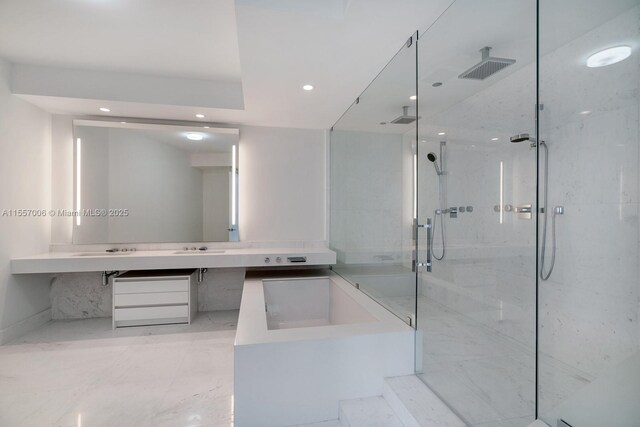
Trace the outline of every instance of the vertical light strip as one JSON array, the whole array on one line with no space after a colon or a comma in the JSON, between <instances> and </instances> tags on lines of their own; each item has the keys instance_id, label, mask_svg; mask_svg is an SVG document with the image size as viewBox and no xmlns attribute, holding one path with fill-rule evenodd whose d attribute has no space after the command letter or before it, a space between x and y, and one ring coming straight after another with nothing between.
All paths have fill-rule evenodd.
<instances>
[{"instance_id":1,"label":"vertical light strip","mask_svg":"<svg viewBox=\"0 0 640 427\"><path fill-rule=\"evenodd\" d=\"M232 203L231 210L231 224L232 226L236 225L236 191L237 183L236 179L237 175L236 168L236 145L232 145L232 196L231 205Z\"/></svg>"},{"instance_id":2,"label":"vertical light strip","mask_svg":"<svg viewBox=\"0 0 640 427\"><path fill-rule=\"evenodd\" d=\"M77 138L76 143L76 225L79 226L81 225L81 218L80 214L81 206L81 138Z\"/></svg>"},{"instance_id":3,"label":"vertical light strip","mask_svg":"<svg viewBox=\"0 0 640 427\"><path fill-rule=\"evenodd\" d=\"M414 154L413 157L413 218L417 220L417 154Z\"/></svg>"},{"instance_id":4,"label":"vertical light strip","mask_svg":"<svg viewBox=\"0 0 640 427\"><path fill-rule=\"evenodd\" d=\"M500 224L503 224L503 214L504 210L503 197L503 161L501 161L500 164L500 169L499 196L499 220Z\"/></svg>"}]
</instances>

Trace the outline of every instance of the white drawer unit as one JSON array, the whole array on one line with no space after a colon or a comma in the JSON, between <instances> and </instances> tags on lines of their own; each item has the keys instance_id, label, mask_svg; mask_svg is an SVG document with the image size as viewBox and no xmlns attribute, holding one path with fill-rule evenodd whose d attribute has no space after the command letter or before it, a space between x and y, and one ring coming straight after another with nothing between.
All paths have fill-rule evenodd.
<instances>
[{"instance_id":1,"label":"white drawer unit","mask_svg":"<svg viewBox=\"0 0 640 427\"><path fill-rule=\"evenodd\" d=\"M190 269L186 270L129 271L113 279L113 328L133 326L185 323L189 324L194 319L197 312L197 270Z\"/></svg>"}]
</instances>

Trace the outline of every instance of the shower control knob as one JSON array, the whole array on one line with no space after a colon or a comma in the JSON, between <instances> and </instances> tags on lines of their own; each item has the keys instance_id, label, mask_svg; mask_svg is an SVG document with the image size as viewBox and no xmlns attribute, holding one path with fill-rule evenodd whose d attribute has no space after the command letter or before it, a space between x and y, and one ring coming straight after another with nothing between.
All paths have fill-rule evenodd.
<instances>
[{"instance_id":1,"label":"shower control knob","mask_svg":"<svg viewBox=\"0 0 640 427\"><path fill-rule=\"evenodd\" d=\"M466 210L467 209L463 206L460 206L458 209L458 210L460 213L464 213Z\"/></svg>"},{"instance_id":2,"label":"shower control knob","mask_svg":"<svg viewBox=\"0 0 640 427\"><path fill-rule=\"evenodd\" d=\"M271 260L270 259L269 257L265 257L264 260L265 264L269 264Z\"/></svg>"},{"instance_id":3,"label":"shower control knob","mask_svg":"<svg viewBox=\"0 0 640 427\"><path fill-rule=\"evenodd\" d=\"M471 212L473 212L473 206L466 206L466 211L470 213Z\"/></svg>"},{"instance_id":4,"label":"shower control knob","mask_svg":"<svg viewBox=\"0 0 640 427\"><path fill-rule=\"evenodd\" d=\"M282 258L278 256L276 259L277 264L278 263L281 263L282 259Z\"/></svg>"}]
</instances>

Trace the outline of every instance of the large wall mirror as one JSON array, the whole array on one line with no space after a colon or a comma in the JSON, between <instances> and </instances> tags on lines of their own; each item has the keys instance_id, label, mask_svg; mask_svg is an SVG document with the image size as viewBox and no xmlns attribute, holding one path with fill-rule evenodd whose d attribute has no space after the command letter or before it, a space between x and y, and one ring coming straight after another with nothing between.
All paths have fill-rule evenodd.
<instances>
[{"instance_id":1,"label":"large wall mirror","mask_svg":"<svg viewBox=\"0 0 640 427\"><path fill-rule=\"evenodd\" d=\"M188 242L238 241L237 209L238 189L237 157L239 138L239 129L198 125L191 126L83 120L74 120L75 177L74 182L75 210L78 216L73 219L73 244Z\"/></svg>"}]
</instances>

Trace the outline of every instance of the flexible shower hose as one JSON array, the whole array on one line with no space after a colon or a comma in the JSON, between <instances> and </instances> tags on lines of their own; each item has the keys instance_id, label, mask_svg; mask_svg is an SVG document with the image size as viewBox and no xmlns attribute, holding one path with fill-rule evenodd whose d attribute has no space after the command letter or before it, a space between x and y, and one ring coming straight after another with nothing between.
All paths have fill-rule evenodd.
<instances>
[{"instance_id":1,"label":"flexible shower hose","mask_svg":"<svg viewBox=\"0 0 640 427\"><path fill-rule=\"evenodd\" d=\"M433 222L434 235L436 234L435 231L437 227L437 221L438 215L443 215L440 226L441 231L442 247L442 253L440 257L436 256L433 248L433 244L435 237L431 239L430 244L430 250L432 254L435 259L440 261L445 257L446 247L445 241L444 222L444 218L443 199L442 194L443 190L442 185L442 175L438 175L439 189L439 201L440 209L434 210L434 224Z\"/></svg>"},{"instance_id":2,"label":"flexible shower hose","mask_svg":"<svg viewBox=\"0 0 640 427\"><path fill-rule=\"evenodd\" d=\"M543 231L541 251L540 262L540 278L544 281L548 280L552 273L555 264L556 250L556 213L554 209L552 220L552 252L549 270L545 273L546 238L547 234L548 210L548 148L545 142L541 140L540 144L544 149L544 194L543 205L544 209L543 216Z\"/></svg>"}]
</instances>

